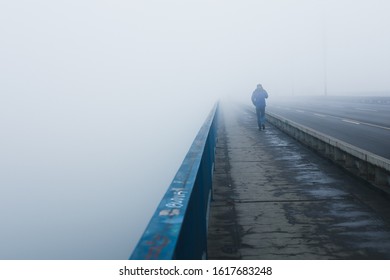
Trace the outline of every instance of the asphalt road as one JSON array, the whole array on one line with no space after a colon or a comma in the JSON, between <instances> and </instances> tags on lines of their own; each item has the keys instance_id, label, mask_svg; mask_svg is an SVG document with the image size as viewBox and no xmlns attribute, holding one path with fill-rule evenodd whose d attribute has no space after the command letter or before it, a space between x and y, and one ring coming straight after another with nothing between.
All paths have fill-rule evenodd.
<instances>
[{"instance_id":1,"label":"asphalt road","mask_svg":"<svg viewBox=\"0 0 390 280\"><path fill-rule=\"evenodd\" d=\"M390 159L390 103L377 103L373 102L369 103L362 102L359 98L355 97L343 98L328 97L316 98L301 97L294 100L283 100L279 101L275 100L268 102L267 111L274 113L328 135L388 159Z\"/></svg>"}]
</instances>

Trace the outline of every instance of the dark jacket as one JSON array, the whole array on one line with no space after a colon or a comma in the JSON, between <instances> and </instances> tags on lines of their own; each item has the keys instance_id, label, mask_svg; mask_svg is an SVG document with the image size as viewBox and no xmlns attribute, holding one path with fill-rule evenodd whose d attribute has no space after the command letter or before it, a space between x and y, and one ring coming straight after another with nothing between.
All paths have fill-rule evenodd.
<instances>
[{"instance_id":1,"label":"dark jacket","mask_svg":"<svg viewBox=\"0 0 390 280\"><path fill-rule=\"evenodd\" d=\"M251 99L254 106L256 106L256 108L263 107L267 106L266 105L266 103L265 99L268 98L268 94L267 91L262 88L256 88L256 89L252 94L252 95Z\"/></svg>"}]
</instances>

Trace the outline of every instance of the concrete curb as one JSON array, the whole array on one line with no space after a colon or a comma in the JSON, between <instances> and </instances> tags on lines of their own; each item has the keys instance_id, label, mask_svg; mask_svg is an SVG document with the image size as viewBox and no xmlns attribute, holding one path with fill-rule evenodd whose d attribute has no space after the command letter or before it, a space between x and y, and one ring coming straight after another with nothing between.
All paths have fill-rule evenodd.
<instances>
[{"instance_id":1,"label":"concrete curb","mask_svg":"<svg viewBox=\"0 0 390 280\"><path fill-rule=\"evenodd\" d=\"M305 145L315 150L327 158L351 172L355 175L367 181L374 186L390 195L390 160L379 156L337 139L324 134L307 127L294 122L272 113L267 112L267 121L299 141Z\"/></svg>"}]
</instances>

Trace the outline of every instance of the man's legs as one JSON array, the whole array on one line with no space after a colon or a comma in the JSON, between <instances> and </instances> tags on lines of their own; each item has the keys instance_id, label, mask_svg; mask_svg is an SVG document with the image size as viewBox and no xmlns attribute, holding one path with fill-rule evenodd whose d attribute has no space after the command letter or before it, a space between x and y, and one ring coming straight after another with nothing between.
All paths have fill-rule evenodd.
<instances>
[{"instance_id":1,"label":"man's legs","mask_svg":"<svg viewBox=\"0 0 390 280\"><path fill-rule=\"evenodd\" d=\"M265 129L265 122L266 118L265 111L265 107L261 107L263 108L260 108L260 120L262 128Z\"/></svg>"},{"instance_id":2,"label":"man's legs","mask_svg":"<svg viewBox=\"0 0 390 280\"><path fill-rule=\"evenodd\" d=\"M261 130L261 118L262 120L261 112L261 108L256 107L256 109L257 121L259 130Z\"/></svg>"},{"instance_id":3,"label":"man's legs","mask_svg":"<svg viewBox=\"0 0 390 280\"><path fill-rule=\"evenodd\" d=\"M260 130L263 129L265 129L265 119L266 121L265 112L265 107L256 107L256 112L257 116L258 126Z\"/></svg>"}]
</instances>

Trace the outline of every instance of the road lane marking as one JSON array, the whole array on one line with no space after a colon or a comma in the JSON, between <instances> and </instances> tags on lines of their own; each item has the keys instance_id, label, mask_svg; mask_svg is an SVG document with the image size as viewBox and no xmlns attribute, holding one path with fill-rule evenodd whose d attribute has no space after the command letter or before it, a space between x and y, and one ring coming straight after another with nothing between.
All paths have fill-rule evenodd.
<instances>
[{"instance_id":1,"label":"road lane marking","mask_svg":"<svg viewBox=\"0 0 390 280\"><path fill-rule=\"evenodd\" d=\"M386 127L378 125L367 123L361 122L362 125L365 125L377 128L385 129L386 130L390 130L390 127Z\"/></svg>"},{"instance_id":2,"label":"road lane marking","mask_svg":"<svg viewBox=\"0 0 390 280\"><path fill-rule=\"evenodd\" d=\"M390 127L386 126L376 125L377 124L368 123L350 119L344 119L338 116L331 115L325 114L316 113L312 112L312 114L313 114L320 117L337 119L342 121L344 122L351 123L357 125L364 125L377 128L386 130L390 130ZM296 112L305 113L305 111L297 109L295 109ZM288 108L288 110L295 110L292 108Z\"/></svg>"},{"instance_id":3,"label":"road lane marking","mask_svg":"<svg viewBox=\"0 0 390 280\"><path fill-rule=\"evenodd\" d=\"M360 125L360 122L354 121L355 120L342 119L343 122L352 123L353 124Z\"/></svg>"},{"instance_id":4,"label":"road lane marking","mask_svg":"<svg viewBox=\"0 0 390 280\"><path fill-rule=\"evenodd\" d=\"M377 128L388 130L390 130L390 127L387 127L373 124L369 123L361 122L355 120L343 119L341 120L348 123L350 123L358 125L364 125Z\"/></svg>"},{"instance_id":5,"label":"road lane marking","mask_svg":"<svg viewBox=\"0 0 390 280\"><path fill-rule=\"evenodd\" d=\"M372 109L359 108L355 108L356 110L365 111L378 112L378 110Z\"/></svg>"}]
</instances>

